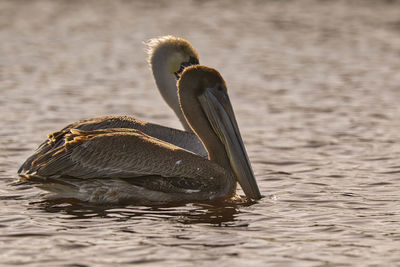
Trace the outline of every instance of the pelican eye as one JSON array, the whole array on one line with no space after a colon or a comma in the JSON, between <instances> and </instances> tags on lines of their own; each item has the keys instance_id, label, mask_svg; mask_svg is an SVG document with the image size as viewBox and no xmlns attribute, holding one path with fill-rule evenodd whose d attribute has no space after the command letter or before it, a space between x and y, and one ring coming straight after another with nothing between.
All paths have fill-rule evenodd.
<instances>
[{"instance_id":1,"label":"pelican eye","mask_svg":"<svg viewBox=\"0 0 400 267\"><path fill-rule=\"evenodd\" d=\"M199 64L199 60L195 57L190 56L189 61L185 62L182 62L178 71L174 72L176 79L179 79L181 74L185 68L192 65L196 65Z\"/></svg>"},{"instance_id":2,"label":"pelican eye","mask_svg":"<svg viewBox=\"0 0 400 267\"><path fill-rule=\"evenodd\" d=\"M216 83L218 84L214 87L217 91L222 92L226 92L226 88L220 83Z\"/></svg>"}]
</instances>

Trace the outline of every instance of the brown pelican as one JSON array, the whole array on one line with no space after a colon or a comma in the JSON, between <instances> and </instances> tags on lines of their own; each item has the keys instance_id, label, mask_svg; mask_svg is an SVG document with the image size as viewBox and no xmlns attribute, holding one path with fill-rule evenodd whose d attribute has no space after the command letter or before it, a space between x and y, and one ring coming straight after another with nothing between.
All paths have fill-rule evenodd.
<instances>
[{"instance_id":1,"label":"brown pelican","mask_svg":"<svg viewBox=\"0 0 400 267\"><path fill-rule=\"evenodd\" d=\"M71 133L71 129L78 129L88 131L100 129L119 128L128 128L137 129L146 134L183 148L203 156L207 158L207 153L202 144L195 134L192 133L180 109L177 94L176 80L179 76L185 67L195 64L199 64L198 53L190 43L184 39L171 36L166 36L152 39L147 43L149 58L149 62L158 88L162 96L178 117L187 132L143 121L131 117L123 116L105 116L78 121L67 126L60 131L49 134L48 139L40 145L36 152L21 166L18 172L20 173L30 169L33 160L43 154L54 148L64 144L66 135Z\"/></svg>"},{"instance_id":2,"label":"brown pelican","mask_svg":"<svg viewBox=\"0 0 400 267\"><path fill-rule=\"evenodd\" d=\"M19 174L22 181L38 182L40 188L56 193L59 198L76 198L84 201L112 203L130 201L142 204L161 203L179 201L199 201L226 198L236 195L236 184L239 183L248 198L257 199L261 197L238 127L223 78L216 70L205 66L198 65L185 68L178 82L178 95L182 111L189 125L201 140L208 152L208 160L202 157L175 145L155 138L137 129L116 128L87 131L72 129L65 136L65 142L34 159L27 170Z\"/></svg>"},{"instance_id":3,"label":"brown pelican","mask_svg":"<svg viewBox=\"0 0 400 267\"><path fill-rule=\"evenodd\" d=\"M149 57L148 61L151 67L156 83L161 95L179 119L185 130L191 132L191 129L183 115L178 100L176 84L180 74L184 68L190 65L199 64L199 57L197 52L193 46L187 41L181 38L170 36L166 36L152 39L146 43Z\"/></svg>"}]
</instances>

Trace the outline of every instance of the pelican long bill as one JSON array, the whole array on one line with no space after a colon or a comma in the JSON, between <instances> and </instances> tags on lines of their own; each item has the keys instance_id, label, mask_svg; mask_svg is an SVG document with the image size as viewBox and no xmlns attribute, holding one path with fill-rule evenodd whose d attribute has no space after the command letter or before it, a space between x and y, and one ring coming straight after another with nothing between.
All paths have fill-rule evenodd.
<instances>
[{"instance_id":1,"label":"pelican long bill","mask_svg":"<svg viewBox=\"0 0 400 267\"><path fill-rule=\"evenodd\" d=\"M215 133L224 145L232 168L237 176L237 179L247 197L254 199L260 199L261 195L250 164L240 133L233 110L233 109L228 96L221 84L217 84L217 88L206 88L204 93L198 97L204 111Z\"/></svg>"}]
</instances>

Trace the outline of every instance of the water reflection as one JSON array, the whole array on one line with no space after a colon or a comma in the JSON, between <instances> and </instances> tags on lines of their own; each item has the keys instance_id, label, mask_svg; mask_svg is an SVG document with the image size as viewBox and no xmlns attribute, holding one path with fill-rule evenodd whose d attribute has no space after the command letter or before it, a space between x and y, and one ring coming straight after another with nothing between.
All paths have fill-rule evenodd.
<instances>
[{"instance_id":1,"label":"water reflection","mask_svg":"<svg viewBox=\"0 0 400 267\"><path fill-rule=\"evenodd\" d=\"M96 205L89 203L82 202L71 199L64 199L62 200L49 200L37 202L31 202L29 208L34 210L38 209L49 213L62 214L64 219L75 220L94 218L112 218L118 221L124 221L135 220L143 218L163 219L178 222L184 224L206 224L216 226L234 226L238 223L236 215L240 213L240 209L244 207L248 207L254 204L254 202L240 203L225 202L221 201L217 202L197 203L178 203L165 205L151 206L138 206L130 205L126 206L104 205Z\"/></svg>"}]
</instances>

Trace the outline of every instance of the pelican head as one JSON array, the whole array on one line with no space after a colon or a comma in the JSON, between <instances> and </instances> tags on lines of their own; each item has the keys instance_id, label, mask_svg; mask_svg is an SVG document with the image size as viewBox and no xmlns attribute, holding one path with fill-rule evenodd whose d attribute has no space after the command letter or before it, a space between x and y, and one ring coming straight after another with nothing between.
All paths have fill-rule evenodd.
<instances>
[{"instance_id":1,"label":"pelican head","mask_svg":"<svg viewBox=\"0 0 400 267\"><path fill-rule=\"evenodd\" d=\"M192 129L199 137L207 150L210 160L215 162L233 173L247 197L254 199L260 199L261 195L252 170L238 127L234 113L227 92L227 88L225 83L219 72L214 69L204 66L198 65L185 68L178 82L178 92L181 108L185 117Z\"/></svg>"},{"instance_id":2,"label":"pelican head","mask_svg":"<svg viewBox=\"0 0 400 267\"><path fill-rule=\"evenodd\" d=\"M180 108L177 93L176 80L178 79L185 67L196 64L199 64L199 57L197 52L189 42L183 39L172 36L166 36L158 38L152 39L145 44L148 46L149 61L157 86L162 96L170 107L174 110L185 130L190 131L190 128L185 119Z\"/></svg>"}]
</instances>

